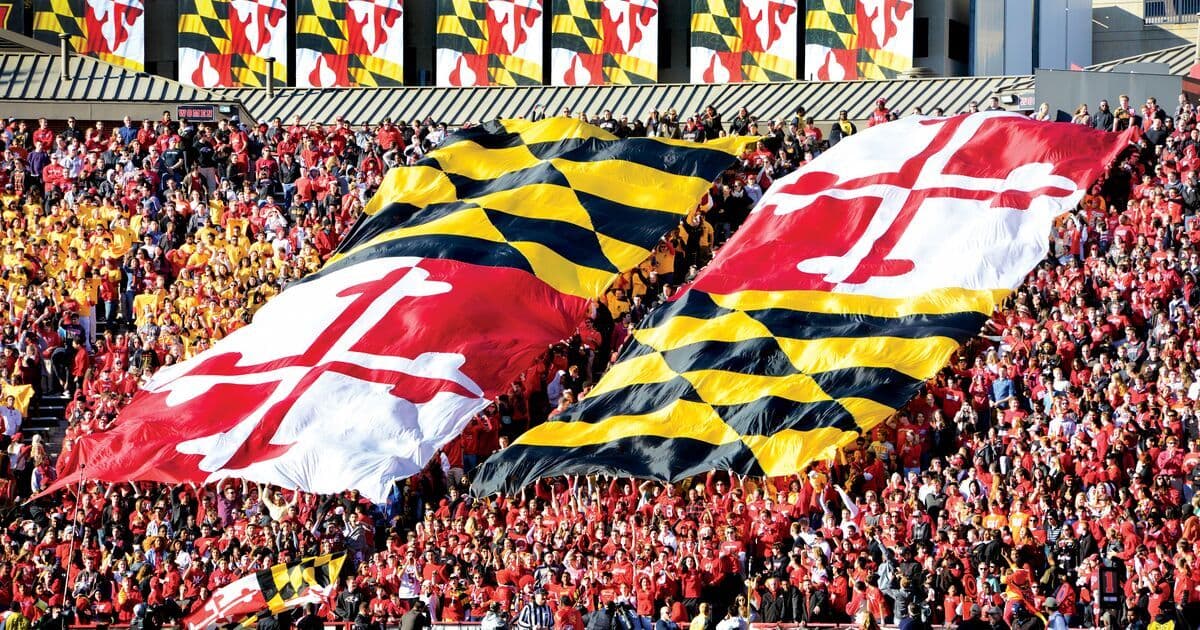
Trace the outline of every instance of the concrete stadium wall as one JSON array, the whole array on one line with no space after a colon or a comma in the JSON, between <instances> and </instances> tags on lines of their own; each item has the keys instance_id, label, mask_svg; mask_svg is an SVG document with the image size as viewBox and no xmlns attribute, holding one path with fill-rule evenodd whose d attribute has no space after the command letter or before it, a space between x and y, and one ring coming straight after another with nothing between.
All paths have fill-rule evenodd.
<instances>
[{"instance_id":1,"label":"concrete stadium wall","mask_svg":"<svg viewBox=\"0 0 1200 630\"><path fill-rule=\"evenodd\" d=\"M1035 99L1037 103L1047 102L1058 108L1059 119L1070 119L1076 106L1081 103L1088 103L1090 111L1094 111L1100 99L1107 99L1114 108L1119 94L1128 94L1133 104L1140 106L1149 96L1157 97L1159 105L1173 112L1176 97L1183 90L1182 77L1170 75L1160 75L1083 71L1036 70Z\"/></svg>"},{"instance_id":2,"label":"concrete stadium wall","mask_svg":"<svg viewBox=\"0 0 1200 630\"><path fill-rule=\"evenodd\" d=\"M1092 63L1101 63L1115 59L1151 52L1196 41L1197 25L1193 17L1184 23L1168 24L1145 24L1145 0L1093 0L1092 7Z\"/></svg>"}]
</instances>

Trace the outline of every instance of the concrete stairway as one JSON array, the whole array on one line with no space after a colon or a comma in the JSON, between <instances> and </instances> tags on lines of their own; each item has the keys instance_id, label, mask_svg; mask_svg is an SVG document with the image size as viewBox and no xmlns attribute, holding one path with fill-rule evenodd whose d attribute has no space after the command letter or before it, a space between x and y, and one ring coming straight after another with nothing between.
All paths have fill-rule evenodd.
<instances>
[{"instance_id":1,"label":"concrete stairway","mask_svg":"<svg viewBox=\"0 0 1200 630\"><path fill-rule=\"evenodd\" d=\"M61 446L67 425L65 419L65 408L69 400L65 394L55 394L42 397L31 406L30 411L22 426L22 431L27 439L36 433L41 434L49 452L53 454L57 454Z\"/></svg>"}]
</instances>

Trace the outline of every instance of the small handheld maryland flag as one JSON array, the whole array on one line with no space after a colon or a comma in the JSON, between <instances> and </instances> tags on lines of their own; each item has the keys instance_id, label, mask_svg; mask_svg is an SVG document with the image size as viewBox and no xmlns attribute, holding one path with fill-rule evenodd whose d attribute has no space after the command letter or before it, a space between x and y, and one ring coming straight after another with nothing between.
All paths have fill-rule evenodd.
<instances>
[{"instance_id":1,"label":"small handheld maryland flag","mask_svg":"<svg viewBox=\"0 0 1200 630\"><path fill-rule=\"evenodd\" d=\"M1029 611L1045 621L1045 616L1039 612L1039 607L1035 605L1036 599L1033 587L1033 582L1031 574L1028 568L1014 566L1010 564L1012 571L1006 579L1004 598L1008 603L1017 602L1024 606Z\"/></svg>"},{"instance_id":2,"label":"small handheld maryland flag","mask_svg":"<svg viewBox=\"0 0 1200 630\"><path fill-rule=\"evenodd\" d=\"M346 557L343 553L304 558L291 563L276 565L241 578L216 591L201 609L189 616L184 622L188 630L208 630L227 627L255 627L259 619L277 614L310 603L318 603L328 597L336 583Z\"/></svg>"}]
</instances>

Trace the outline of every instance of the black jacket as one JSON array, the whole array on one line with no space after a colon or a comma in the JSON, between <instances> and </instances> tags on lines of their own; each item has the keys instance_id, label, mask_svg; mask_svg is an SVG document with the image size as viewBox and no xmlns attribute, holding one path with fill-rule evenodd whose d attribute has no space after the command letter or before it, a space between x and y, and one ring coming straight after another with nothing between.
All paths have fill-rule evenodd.
<instances>
[{"instance_id":1,"label":"black jacket","mask_svg":"<svg viewBox=\"0 0 1200 630\"><path fill-rule=\"evenodd\" d=\"M339 619L349 621L354 619L358 612L359 605L362 601L362 595L356 590L347 590L338 595L334 613Z\"/></svg>"},{"instance_id":2,"label":"black jacket","mask_svg":"<svg viewBox=\"0 0 1200 630\"><path fill-rule=\"evenodd\" d=\"M807 596L807 605L802 607L798 612L797 621L802 621L808 623L830 622L835 620L834 614L828 592L826 590L818 588L810 591ZM800 592L802 598L804 593Z\"/></svg>"},{"instance_id":3,"label":"black jacket","mask_svg":"<svg viewBox=\"0 0 1200 630\"><path fill-rule=\"evenodd\" d=\"M268 616L259 619L256 626L256 630L284 630L276 616Z\"/></svg>"},{"instance_id":4,"label":"black jacket","mask_svg":"<svg viewBox=\"0 0 1200 630\"><path fill-rule=\"evenodd\" d=\"M588 615L585 621L586 630L611 630L613 626L613 618L605 608L600 608Z\"/></svg>"},{"instance_id":5,"label":"black jacket","mask_svg":"<svg viewBox=\"0 0 1200 630\"><path fill-rule=\"evenodd\" d=\"M957 625L957 630L991 630L990 624L982 619L978 618L965 619Z\"/></svg>"},{"instance_id":6,"label":"black jacket","mask_svg":"<svg viewBox=\"0 0 1200 630\"><path fill-rule=\"evenodd\" d=\"M759 613L762 622L767 624L784 622L784 617L785 613L790 607L788 594L783 592L772 593L770 590L765 590L760 594Z\"/></svg>"},{"instance_id":7,"label":"black jacket","mask_svg":"<svg viewBox=\"0 0 1200 630\"><path fill-rule=\"evenodd\" d=\"M843 131L839 122L835 121L831 127L831 130L829 136L829 145L832 147L849 135L852 135L857 132L856 126L851 122L849 122L850 130L848 134Z\"/></svg>"},{"instance_id":8,"label":"black jacket","mask_svg":"<svg viewBox=\"0 0 1200 630\"><path fill-rule=\"evenodd\" d=\"M1021 619L1015 619L1011 630L1045 630L1045 625L1039 618L1033 615L1029 615Z\"/></svg>"},{"instance_id":9,"label":"black jacket","mask_svg":"<svg viewBox=\"0 0 1200 630\"><path fill-rule=\"evenodd\" d=\"M431 627L431 622L429 616L414 609L411 609L403 615L400 622L400 630L426 630Z\"/></svg>"}]
</instances>

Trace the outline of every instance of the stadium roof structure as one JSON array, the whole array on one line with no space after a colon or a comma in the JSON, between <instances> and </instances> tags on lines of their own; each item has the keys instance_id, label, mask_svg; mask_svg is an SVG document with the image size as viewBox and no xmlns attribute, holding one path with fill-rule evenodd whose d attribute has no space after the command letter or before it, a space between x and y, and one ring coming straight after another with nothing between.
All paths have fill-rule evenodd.
<instances>
[{"instance_id":1,"label":"stadium roof structure","mask_svg":"<svg viewBox=\"0 0 1200 630\"><path fill-rule=\"evenodd\" d=\"M398 120L432 117L452 125L528 115L540 104L549 113L558 113L564 107L594 115L610 109L615 115L642 119L650 110L675 108L683 118L712 105L728 116L744 105L761 121L792 118L800 106L817 121L830 122L844 108L855 121L867 118L877 98L886 98L890 107L906 114L917 106L927 113L938 107L952 113L964 111L972 100L982 105L990 96L1000 96L1007 105L1030 99L1036 83L1033 75L935 78L908 78L886 81L747 83L713 85L673 84L579 87L539 86L526 87L277 88L271 93L265 88L196 88L152 74L141 73L81 55L69 55L70 72L64 75L58 47L12 32L0 30L0 111L11 117L61 119L73 115L82 119L117 120L126 115L157 118L162 111L203 106L223 116L238 114L245 120L265 121L276 116L286 119L297 113L304 122L331 123L344 116L351 124L373 123L388 117ZM1089 66L1090 71L1120 71L1121 64L1165 64L1172 74L1185 75L1194 63L1196 47L1189 44Z\"/></svg>"},{"instance_id":2,"label":"stadium roof structure","mask_svg":"<svg viewBox=\"0 0 1200 630\"><path fill-rule=\"evenodd\" d=\"M188 106L200 103L226 108L231 112L246 114L240 103L223 96L151 74L137 72L87 56L74 54L68 56L69 71L64 74L62 57L57 47L10 31L0 30L0 108L6 116L28 119L43 117L58 119L74 116L82 120L118 120L127 114L136 118L157 118L162 110L177 105Z\"/></svg>"},{"instance_id":3,"label":"stadium roof structure","mask_svg":"<svg viewBox=\"0 0 1200 630\"><path fill-rule=\"evenodd\" d=\"M842 109L847 109L850 119L866 119L879 96L887 99L890 106L906 112L917 106L927 112L938 106L949 112L963 111L971 101L984 102L988 97L1032 85L1032 77L992 77L918 78L888 81L749 83L714 85L667 84L628 86L562 87L360 88L326 89L277 88L273 97L262 89L211 90L229 99L241 101L254 119L262 120L278 116L286 120L296 113L306 122L330 123L343 116L352 124L375 122L389 116L398 121L431 116L452 125L526 115L542 104L551 115L565 108L594 115L610 109L616 117L643 118L650 110L675 108L682 118L697 113L710 104L727 116L744 106L762 122L793 117L798 107L805 107L807 114L821 121L835 120Z\"/></svg>"},{"instance_id":4,"label":"stadium roof structure","mask_svg":"<svg viewBox=\"0 0 1200 630\"><path fill-rule=\"evenodd\" d=\"M1130 64L1165 64L1169 69L1169 74L1179 76L1187 75L1189 71L1196 62L1196 45L1190 43L1132 56L1116 59L1101 63L1088 66L1086 70L1099 71L1119 71L1119 66Z\"/></svg>"}]
</instances>

